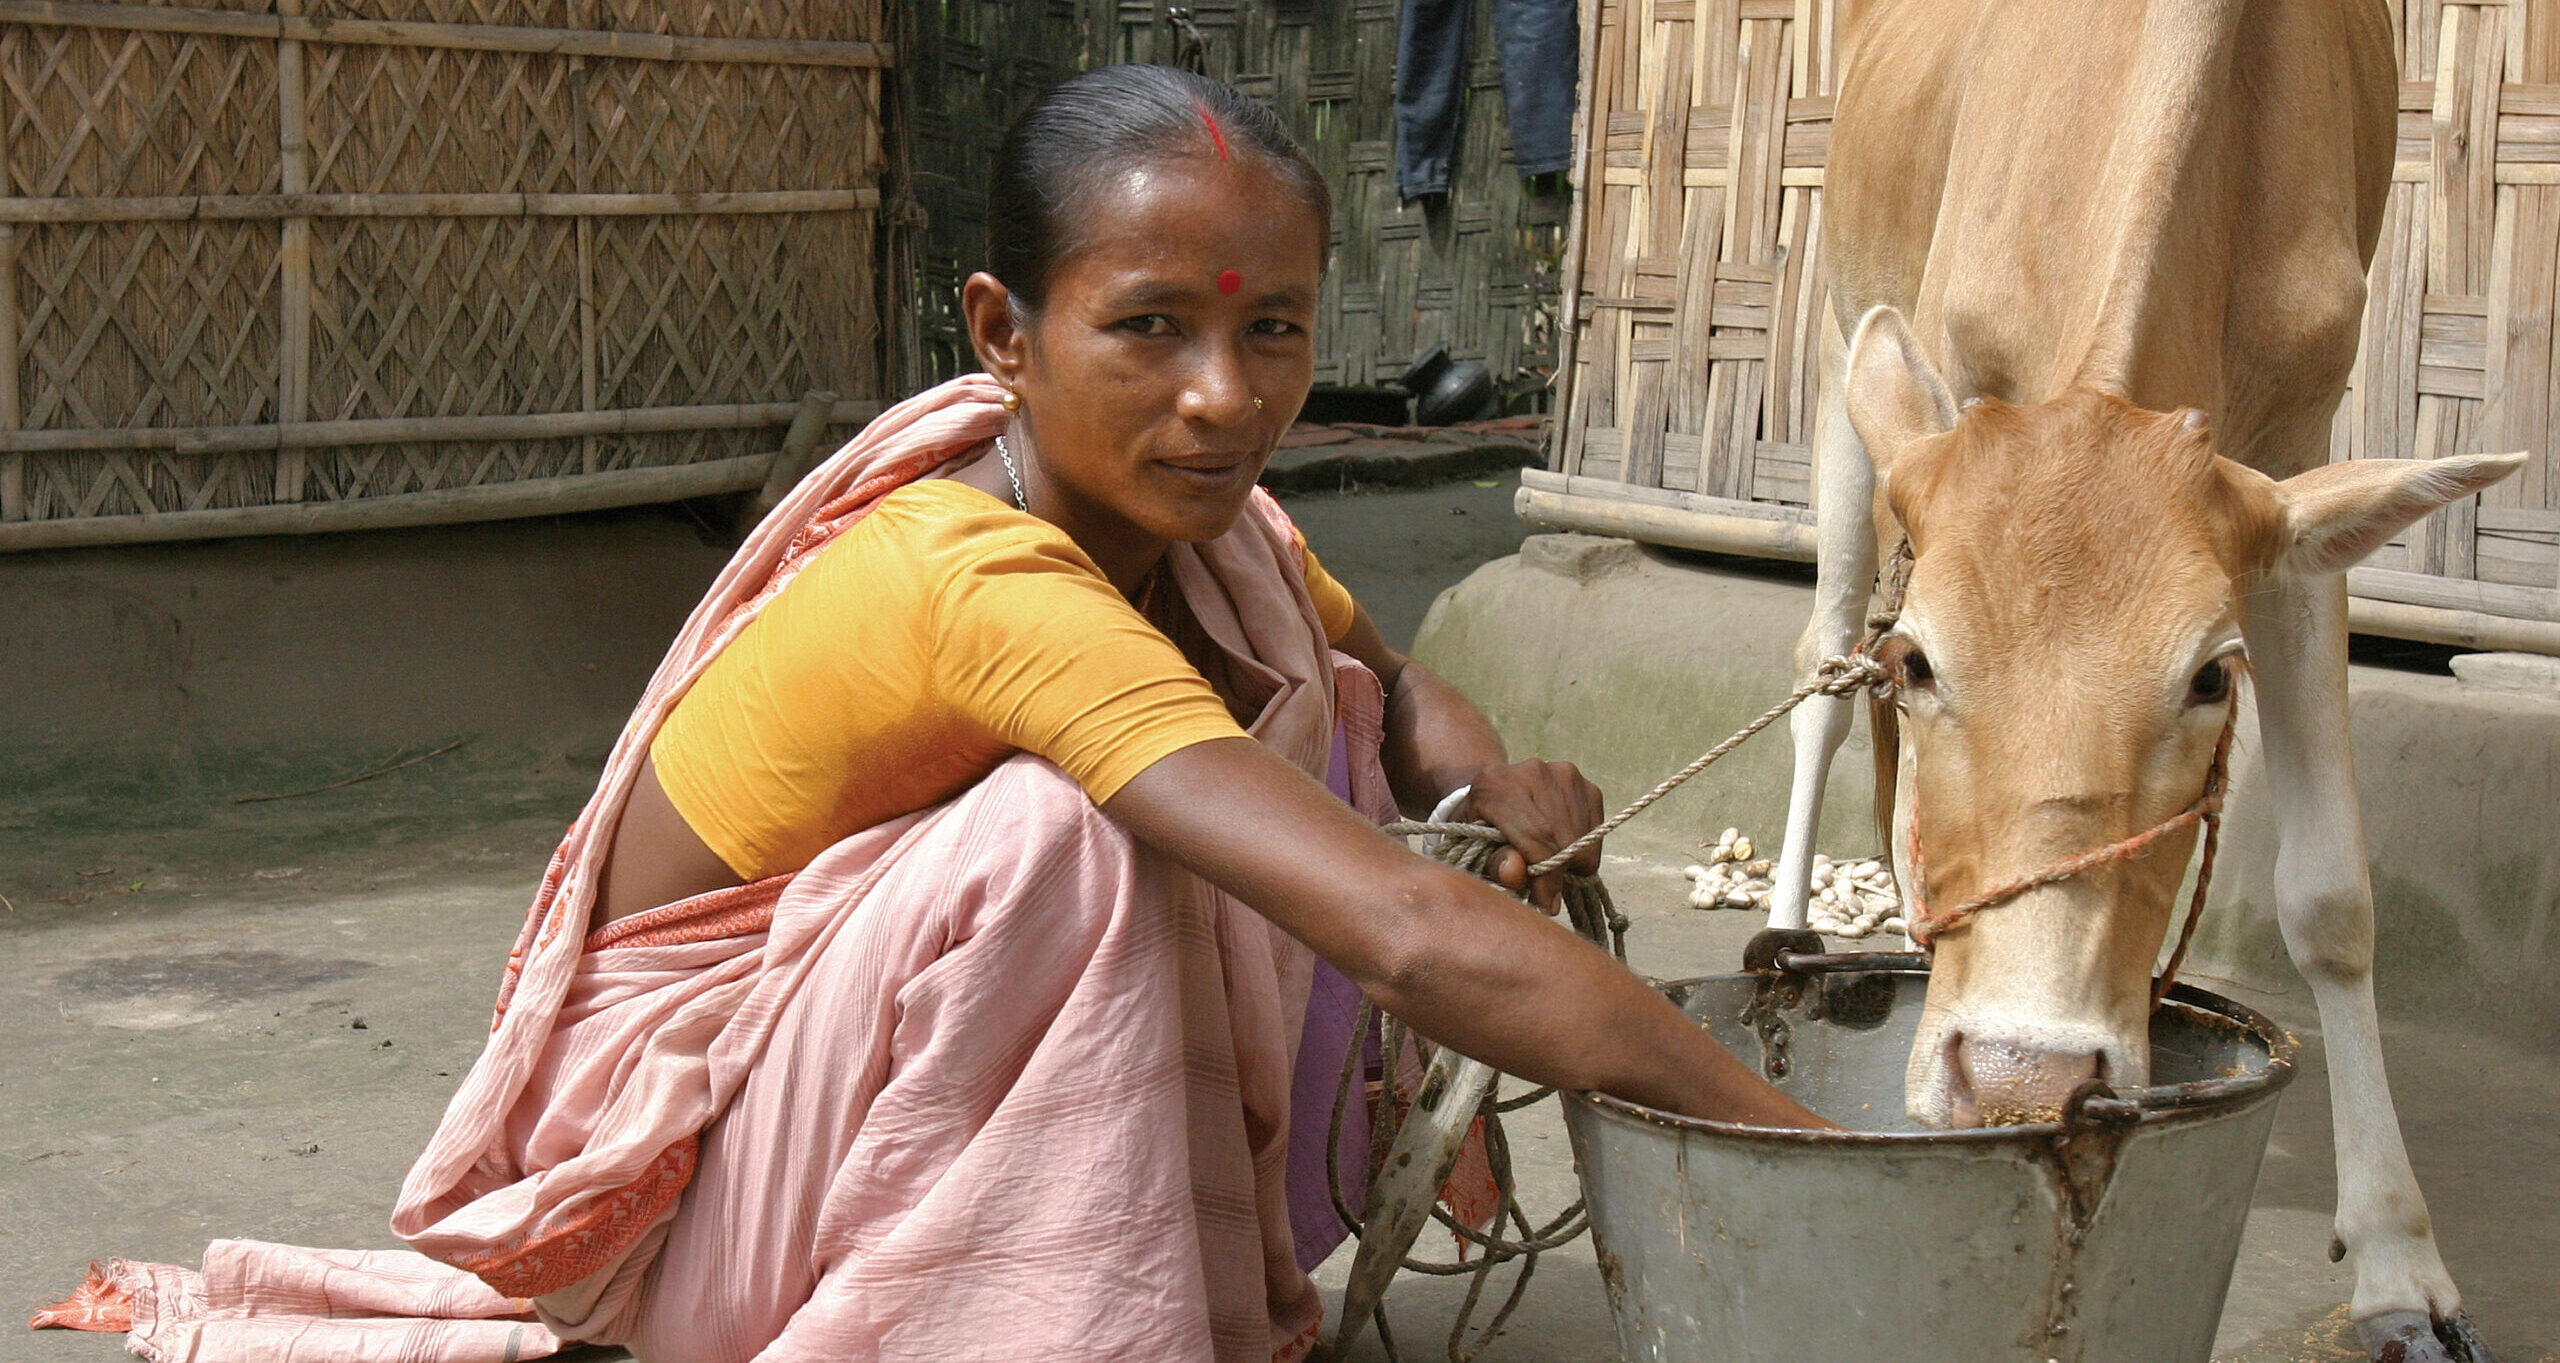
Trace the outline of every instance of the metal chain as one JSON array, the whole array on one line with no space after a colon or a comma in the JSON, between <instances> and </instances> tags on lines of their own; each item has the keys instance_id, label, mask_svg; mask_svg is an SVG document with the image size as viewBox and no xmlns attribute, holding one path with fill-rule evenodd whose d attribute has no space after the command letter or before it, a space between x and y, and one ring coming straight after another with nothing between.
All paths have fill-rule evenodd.
<instances>
[{"instance_id":1,"label":"metal chain","mask_svg":"<svg viewBox=\"0 0 2560 1363\"><path fill-rule=\"evenodd\" d=\"M1027 498L1011 452L1004 436L1000 434L994 438L995 448L1008 479L1018 509L1027 513Z\"/></svg>"}]
</instances>

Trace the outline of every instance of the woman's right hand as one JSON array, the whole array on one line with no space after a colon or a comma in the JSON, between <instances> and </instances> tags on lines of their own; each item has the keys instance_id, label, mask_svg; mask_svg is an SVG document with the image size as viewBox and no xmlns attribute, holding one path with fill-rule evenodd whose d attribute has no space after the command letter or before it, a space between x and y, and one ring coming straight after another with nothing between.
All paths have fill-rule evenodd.
<instances>
[{"instance_id":1,"label":"woman's right hand","mask_svg":"<svg viewBox=\"0 0 2560 1363\"><path fill-rule=\"evenodd\" d=\"M1489 884L1413 853L1368 824L1310 778L1249 738L1228 738L1193 745L1155 763L1118 791L1102 809L1141 841L1246 902L1330 962L1376 1003L1439 1043L1534 1083L1601 1091L1685 1115L1771 1127L1831 1127L1828 1122L1777 1090L1611 957Z\"/></svg>"}]
</instances>

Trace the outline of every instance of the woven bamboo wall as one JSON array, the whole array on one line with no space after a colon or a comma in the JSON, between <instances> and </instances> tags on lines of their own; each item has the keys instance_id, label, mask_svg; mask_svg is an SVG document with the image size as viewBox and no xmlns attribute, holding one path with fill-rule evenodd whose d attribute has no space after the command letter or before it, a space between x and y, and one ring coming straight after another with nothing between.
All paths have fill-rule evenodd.
<instances>
[{"instance_id":1,"label":"woven bamboo wall","mask_svg":"<svg viewBox=\"0 0 2560 1363\"><path fill-rule=\"evenodd\" d=\"M1535 520L1700 547L1810 558L1809 463L1819 317L1828 306L1818 247L1840 0L1588 0L1578 216L1567 255L1566 300L1573 316L1551 472L1532 475L1523 508ZM2358 629L2463 644L2560 652L2560 485L2550 453L2560 434L2560 372L2552 323L2560 247L2560 0L2489 4L2394 0L2403 49L2399 153L2352 386L2337 419L2333 458L2430 456L2523 448L2536 454L2527 471L2424 522L2351 576Z\"/></svg>"},{"instance_id":2,"label":"woven bamboo wall","mask_svg":"<svg viewBox=\"0 0 2560 1363\"><path fill-rule=\"evenodd\" d=\"M1318 381L1364 385L1394 379L1428 346L1445 343L1458 358L1483 360L1501 380L1536 389L1553 370L1558 258L1569 204L1561 184L1527 185L1512 170L1488 0L1479 0L1460 151L1446 208L1398 203L1392 165L1396 0L1167 3L1163 0L950 0L907 10L902 83L908 101L915 197L926 221L915 249L917 382L974 367L956 303L958 286L984 259L984 188L1002 130L1041 89L1082 68L1121 60L1182 64L1192 42L1201 68L1274 105L1332 185L1336 207L1333 261L1319 307Z\"/></svg>"},{"instance_id":3,"label":"woven bamboo wall","mask_svg":"<svg viewBox=\"0 0 2560 1363\"><path fill-rule=\"evenodd\" d=\"M530 513L756 487L802 395L823 388L846 398L832 418L860 421L882 391L872 259L881 140L882 10L865 0L232 0L116 5L0 2L7 197L0 199L0 549Z\"/></svg>"}]
</instances>

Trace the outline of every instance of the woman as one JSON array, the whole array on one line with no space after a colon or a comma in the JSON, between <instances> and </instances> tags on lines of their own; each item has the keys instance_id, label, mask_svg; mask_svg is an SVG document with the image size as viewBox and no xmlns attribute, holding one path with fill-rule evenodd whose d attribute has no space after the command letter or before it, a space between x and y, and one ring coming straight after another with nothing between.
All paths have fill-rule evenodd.
<instances>
[{"instance_id":1,"label":"woman","mask_svg":"<svg viewBox=\"0 0 2560 1363\"><path fill-rule=\"evenodd\" d=\"M1215 83L1162 68L1110 67L1053 89L1008 134L990 194L991 258L962 299L986 371L902 403L807 480L748 542L679 638L554 865L509 966L496 1034L404 1188L393 1229L441 1263L218 1243L205 1273L119 1265L144 1350L202 1358L343 1356L378 1314L412 1357L529 1357L569 1340L628 1343L642 1360L1105 1357L1295 1360L1312 1345L1321 1313L1287 1209L1291 1084L1316 958L1424 1033L1521 1076L1733 1121L1816 1124L1605 955L1486 884L1413 855L1373 826L1471 785L1471 811L1512 840L1505 880L1551 909L1558 883L1523 871L1597 822L1599 794L1565 765L1512 763L1475 707L1386 644L1254 483L1312 383L1311 329L1330 231L1324 183L1267 110Z\"/></svg>"}]
</instances>

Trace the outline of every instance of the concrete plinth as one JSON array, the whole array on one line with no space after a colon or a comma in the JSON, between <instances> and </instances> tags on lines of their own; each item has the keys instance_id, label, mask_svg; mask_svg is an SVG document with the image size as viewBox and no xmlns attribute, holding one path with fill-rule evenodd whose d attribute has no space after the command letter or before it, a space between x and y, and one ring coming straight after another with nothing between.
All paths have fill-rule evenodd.
<instances>
[{"instance_id":1,"label":"concrete plinth","mask_svg":"<svg viewBox=\"0 0 2560 1363\"><path fill-rule=\"evenodd\" d=\"M1486 565L1438 600L1418 635L1414 653L1484 705L1518 753L1576 760L1617 804L1640 793L1788 693L1794 641L1811 608L1811 573L1791 566L1667 556L1623 541L1576 535L1533 536L1516 556ZM2560 698L2415 673L2359 666L2351 671L2352 727L2378 918L2377 984L2388 1002L2457 1012L2531 1042L2560 1037L2560 742ZM2274 842L2254 721L2245 718L2222 860L2189 973L2276 990L2299 989L2273 915ZM1783 721L1625 829L1620 844L1655 853L1684 851L1731 824L1774 845L1783 828L1790 754ZM1863 724L1834 767L1821 842L1836 855L1873 851L1872 762Z\"/></svg>"}]
</instances>

